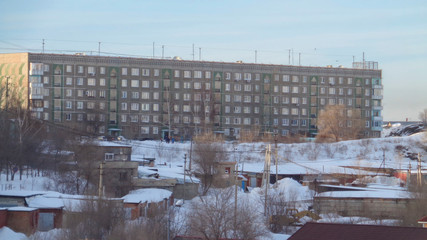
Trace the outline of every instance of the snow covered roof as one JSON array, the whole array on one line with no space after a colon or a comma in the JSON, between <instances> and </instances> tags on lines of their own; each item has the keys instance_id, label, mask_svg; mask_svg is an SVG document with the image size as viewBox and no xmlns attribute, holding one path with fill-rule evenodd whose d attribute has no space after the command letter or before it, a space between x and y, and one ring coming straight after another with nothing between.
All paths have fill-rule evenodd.
<instances>
[{"instance_id":1,"label":"snow covered roof","mask_svg":"<svg viewBox=\"0 0 427 240\"><path fill-rule=\"evenodd\" d=\"M17 190L7 190L5 191L0 191L0 196L18 197L30 197L38 195L42 195L48 193L45 191L35 191Z\"/></svg>"},{"instance_id":2,"label":"snow covered roof","mask_svg":"<svg viewBox=\"0 0 427 240\"><path fill-rule=\"evenodd\" d=\"M162 201L166 198L167 199L171 197L172 193L172 192L167 190L154 188L148 188L144 189L140 189L132 191L128 194L121 198L124 200L124 203L140 203L149 202L147 203L154 202L158 202Z\"/></svg>"},{"instance_id":3,"label":"snow covered roof","mask_svg":"<svg viewBox=\"0 0 427 240\"><path fill-rule=\"evenodd\" d=\"M9 210L7 211L33 211L37 210L37 208L25 207L11 207L7 209Z\"/></svg>"},{"instance_id":4,"label":"snow covered roof","mask_svg":"<svg viewBox=\"0 0 427 240\"><path fill-rule=\"evenodd\" d=\"M320 193L315 197L324 198L363 198L394 199L407 199L411 198L410 194L408 192L404 191L393 190L375 189L367 189L364 191L357 190L355 191L332 191Z\"/></svg>"},{"instance_id":5,"label":"snow covered roof","mask_svg":"<svg viewBox=\"0 0 427 240\"><path fill-rule=\"evenodd\" d=\"M36 208L41 208L45 209L47 208L49 209L64 208L64 203L61 199L55 198L51 198L43 196L34 196L32 197L26 198L26 201L29 207Z\"/></svg>"},{"instance_id":6,"label":"snow covered roof","mask_svg":"<svg viewBox=\"0 0 427 240\"><path fill-rule=\"evenodd\" d=\"M133 146L122 143L107 141L97 141L97 145L99 146L106 147L130 147L130 148Z\"/></svg>"}]
</instances>

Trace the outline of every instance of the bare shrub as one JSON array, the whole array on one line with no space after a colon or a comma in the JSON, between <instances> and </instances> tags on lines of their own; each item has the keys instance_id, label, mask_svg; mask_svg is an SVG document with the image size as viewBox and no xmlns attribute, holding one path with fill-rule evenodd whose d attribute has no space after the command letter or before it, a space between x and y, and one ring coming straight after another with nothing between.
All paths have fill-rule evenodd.
<instances>
[{"instance_id":1,"label":"bare shrub","mask_svg":"<svg viewBox=\"0 0 427 240\"><path fill-rule=\"evenodd\" d=\"M310 143L306 145L306 150L308 159L312 160L316 160L318 158L321 151L321 145L317 143Z\"/></svg>"}]
</instances>

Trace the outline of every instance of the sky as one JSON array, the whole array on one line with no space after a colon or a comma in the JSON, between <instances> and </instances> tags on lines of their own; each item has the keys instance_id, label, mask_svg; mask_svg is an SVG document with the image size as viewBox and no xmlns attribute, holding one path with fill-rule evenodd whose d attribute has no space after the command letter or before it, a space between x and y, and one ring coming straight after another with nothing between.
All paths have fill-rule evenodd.
<instances>
[{"instance_id":1,"label":"sky","mask_svg":"<svg viewBox=\"0 0 427 240\"><path fill-rule=\"evenodd\" d=\"M89 54L98 54L99 49L102 55L168 58L179 56L186 60L198 60L234 62L239 60L250 63L256 63L314 66L324 66L328 65L350 67L353 60L362 61L364 56L366 61L377 61L382 72L384 89L383 112L384 121L417 121L419 113L427 107L427 31L427 1L423 0L400 1L390 0L363 0L359 1L309 0L294 1L286 0L178 0L139 1L135 0L75 0L71 1L43 0L34 1L24 0L20 1L0 1L0 53L21 52L42 52L43 43L45 52L72 54L78 52Z\"/></svg>"}]
</instances>

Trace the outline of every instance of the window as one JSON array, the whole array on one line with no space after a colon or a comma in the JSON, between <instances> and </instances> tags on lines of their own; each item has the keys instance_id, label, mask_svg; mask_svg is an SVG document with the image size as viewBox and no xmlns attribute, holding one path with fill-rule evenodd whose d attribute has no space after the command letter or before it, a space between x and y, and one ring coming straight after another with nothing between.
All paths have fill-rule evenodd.
<instances>
[{"instance_id":1,"label":"window","mask_svg":"<svg viewBox=\"0 0 427 240\"><path fill-rule=\"evenodd\" d=\"M231 96L229 95L225 95L225 102L230 102L231 100Z\"/></svg>"},{"instance_id":2,"label":"window","mask_svg":"<svg viewBox=\"0 0 427 240\"><path fill-rule=\"evenodd\" d=\"M285 82L289 82L290 78L290 76L288 75L283 75L282 80Z\"/></svg>"},{"instance_id":3,"label":"window","mask_svg":"<svg viewBox=\"0 0 427 240\"><path fill-rule=\"evenodd\" d=\"M175 70L174 73L174 77L179 78L180 74L180 71L179 70Z\"/></svg>"},{"instance_id":4,"label":"window","mask_svg":"<svg viewBox=\"0 0 427 240\"><path fill-rule=\"evenodd\" d=\"M235 73L234 76L235 74L234 78L235 76L235 80L241 80L242 78L242 74L240 73Z\"/></svg>"},{"instance_id":5,"label":"window","mask_svg":"<svg viewBox=\"0 0 427 240\"><path fill-rule=\"evenodd\" d=\"M134 76L139 76L139 68L132 68L131 71L131 75Z\"/></svg>"},{"instance_id":6,"label":"window","mask_svg":"<svg viewBox=\"0 0 427 240\"><path fill-rule=\"evenodd\" d=\"M49 84L49 77L45 76L43 78L43 83L45 84Z\"/></svg>"},{"instance_id":7,"label":"window","mask_svg":"<svg viewBox=\"0 0 427 240\"><path fill-rule=\"evenodd\" d=\"M369 107L370 103L368 99L366 99L365 102L365 107Z\"/></svg>"},{"instance_id":8,"label":"window","mask_svg":"<svg viewBox=\"0 0 427 240\"><path fill-rule=\"evenodd\" d=\"M353 79L352 78L348 78L347 81L348 86L349 85L353 84Z\"/></svg>"},{"instance_id":9,"label":"window","mask_svg":"<svg viewBox=\"0 0 427 240\"><path fill-rule=\"evenodd\" d=\"M159 92L153 92L153 99L158 100L159 98L159 94L160 96Z\"/></svg>"},{"instance_id":10,"label":"window","mask_svg":"<svg viewBox=\"0 0 427 240\"><path fill-rule=\"evenodd\" d=\"M72 65L67 65L66 68L66 72L68 73L72 72Z\"/></svg>"},{"instance_id":11,"label":"window","mask_svg":"<svg viewBox=\"0 0 427 240\"><path fill-rule=\"evenodd\" d=\"M72 97L72 89L66 89L66 96L68 97Z\"/></svg>"},{"instance_id":12,"label":"window","mask_svg":"<svg viewBox=\"0 0 427 240\"><path fill-rule=\"evenodd\" d=\"M225 91L230 91L231 90L230 85L228 82L226 85L225 83Z\"/></svg>"},{"instance_id":13,"label":"window","mask_svg":"<svg viewBox=\"0 0 427 240\"><path fill-rule=\"evenodd\" d=\"M273 92L276 93L280 92L279 91L279 86L274 86L273 88Z\"/></svg>"},{"instance_id":14,"label":"window","mask_svg":"<svg viewBox=\"0 0 427 240\"><path fill-rule=\"evenodd\" d=\"M301 115L306 116L307 114L307 109L303 108L301 110Z\"/></svg>"},{"instance_id":15,"label":"window","mask_svg":"<svg viewBox=\"0 0 427 240\"><path fill-rule=\"evenodd\" d=\"M210 79L211 77L211 72L210 71L206 71L205 73L205 77L206 79Z\"/></svg>"},{"instance_id":16,"label":"window","mask_svg":"<svg viewBox=\"0 0 427 240\"><path fill-rule=\"evenodd\" d=\"M201 83L199 82L194 82L194 89L201 89Z\"/></svg>"},{"instance_id":17,"label":"window","mask_svg":"<svg viewBox=\"0 0 427 240\"><path fill-rule=\"evenodd\" d=\"M73 79L71 77L67 77L66 80L66 85L72 85L73 83Z\"/></svg>"},{"instance_id":18,"label":"window","mask_svg":"<svg viewBox=\"0 0 427 240\"><path fill-rule=\"evenodd\" d=\"M125 103L121 103L121 110L122 110L126 111L127 109L127 103L123 102Z\"/></svg>"},{"instance_id":19,"label":"window","mask_svg":"<svg viewBox=\"0 0 427 240\"><path fill-rule=\"evenodd\" d=\"M121 84L122 82L121 86L123 87L127 87L128 85L128 81L126 79L122 79Z\"/></svg>"},{"instance_id":20,"label":"window","mask_svg":"<svg viewBox=\"0 0 427 240\"><path fill-rule=\"evenodd\" d=\"M138 115L130 115L130 121L133 122L138 122L139 118L138 119Z\"/></svg>"},{"instance_id":21,"label":"window","mask_svg":"<svg viewBox=\"0 0 427 240\"><path fill-rule=\"evenodd\" d=\"M347 95L352 95L353 90L352 92L353 89L349 88L347 92Z\"/></svg>"},{"instance_id":22,"label":"window","mask_svg":"<svg viewBox=\"0 0 427 240\"><path fill-rule=\"evenodd\" d=\"M242 100L242 96L240 95L234 95L234 102L241 102Z\"/></svg>"},{"instance_id":23,"label":"window","mask_svg":"<svg viewBox=\"0 0 427 240\"><path fill-rule=\"evenodd\" d=\"M131 87L139 87L139 80L131 80Z\"/></svg>"},{"instance_id":24,"label":"window","mask_svg":"<svg viewBox=\"0 0 427 240\"><path fill-rule=\"evenodd\" d=\"M127 75L127 68L122 68L122 75Z\"/></svg>"},{"instance_id":25,"label":"window","mask_svg":"<svg viewBox=\"0 0 427 240\"><path fill-rule=\"evenodd\" d=\"M244 102L247 103L251 103L251 96L246 96L248 95L244 96Z\"/></svg>"},{"instance_id":26,"label":"window","mask_svg":"<svg viewBox=\"0 0 427 240\"><path fill-rule=\"evenodd\" d=\"M289 86L282 86L282 92L285 93L289 93Z\"/></svg>"},{"instance_id":27,"label":"window","mask_svg":"<svg viewBox=\"0 0 427 240\"><path fill-rule=\"evenodd\" d=\"M234 84L234 91L241 91L241 84Z\"/></svg>"},{"instance_id":28,"label":"window","mask_svg":"<svg viewBox=\"0 0 427 240\"><path fill-rule=\"evenodd\" d=\"M191 94L189 93L184 93L183 96L183 100L186 101L190 101L191 99Z\"/></svg>"},{"instance_id":29,"label":"window","mask_svg":"<svg viewBox=\"0 0 427 240\"><path fill-rule=\"evenodd\" d=\"M127 122L127 115L123 115L125 114L121 115L121 122Z\"/></svg>"},{"instance_id":30,"label":"window","mask_svg":"<svg viewBox=\"0 0 427 240\"><path fill-rule=\"evenodd\" d=\"M141 122L148 123L149 121L149 115L142 115L141 118Z\"/></svg>"},{"instance_id":31,"label":"window","mask_svg":"<svg viewBox=\"0 0 427 240\"><path fill-rule=\"evenodd\" d=\"M149 134L149 127L141 127L141 134Z\"/></svg>"},{"instance_id":32,"label":"window","mask_svg":"<svg viewBox=\"0 0 427 240\"><path fill-rule=\"evenodd\" d=\"M179 89L180 87L180 82L174 82L174 87L175 89Z\"/></svg>"},{"instance_id":33,"label":"window","mask_svg":"<svg viewBox=\"0 0 427 240\"><path fill-rule=\"evenodd\" d=\"M294 104L298 104L299 102L299 98L297 97L292 97L291 99L291 103Z\"/></svg>"},{"instance_id":34,"label":"window","mask_svg":"<svg viewBox=\"0 0 427 240\"><path fill-rule=\"evenodd\" d=\"M141 110L144 111L149 111L150 109L150 104L146 103L142 103L144 104L141 104Z\"/></svg>"},{"instance_id":35,"label":"window","mask_svg":"<svg viewBox=\"0 0 427 240\"><path fill-rule=\"evenodd\" d=\"M251 73L244 73L244 80L250 81L251 79Z\"/></svg>"},{"instance_id":36,"label":"window","mask_svg":"<svg viewBox=\"0 0 427 240\"><path fill-rule=\"evenodd\" d=\"M259 103L260 101L260 96L254 96L254 101L255 103Z\"/></svg>"},{"instance_id":37,"label":"window","mask_svg":"<svg viewBox=\"0 0 427 240\"><path fill-rule=\"evenodd\" d=\"M236 124L241 124L241 118L234 118L234 119L233 123Z\"/></svg>"},{"instance_id":38,"label":"window","mask_svg":"<svg viewBox=\"0 0 427 240\"><path fill-rule=\"evenodd\" d=\"M77 102L77 109L83 109L83 102Z\"/></svg>"},{"instance_id":39,"label":"window","mask_svg":"<svg viewBox=\"0 0 427 240\"><path fill-rule=\"evenodd\" d=\"M201 101L201 94L194 94L194 101Z\"/></svg>"},{"instance_id":40,"label":"window","mask_svg":"<svg viewBox=\"0 0 427 240\"><path fill-rule=\"evenodd\" d=\"M142 88L149 88L149 81L145 80L143 81L142 82Z\"/></svg>"},{"instance_id":41,"label":"window","mask_svg":"<svg viewBox=\"0 0 427 240\"><path fill-rule=\"evenodd\" d=\"M132 92L132 94L131 98L134 99L139 99L139 92Z\"/></svg>"},{"instance_id":42,"label":"window","mask_svg":"<svg viewBox=\"0 0 427 240\"><path fill-rule=\"evenodd\" d=\"M289 119L282 119L282 126L289 126Z\"/></svg>"},{"instance_id":43,"label":"window","mask_svg":"<svg viewBox=\"0 0 427 240\"><path fill-rule=\"evenodd\" d=\"M153 81L153 88L159 88L159 81Z\"/></svg>"},{"instance_id":44,"label":"window","mask_svg":"<svg viewBox=\"0 0 427 240\"><path fill-rule=\"evenodd\" d=\"M127 98L127 91L122 91L122 98L125 99Z\"/></svg>"},{"instance_id":45,"label":"window","mask_svg":"<svg viewBox=\"0 0 427 240\"><path fill-rule=\"evenodd\" d=\"M241 113L241 107L239 106L235 106L234 109L234 111L232 112L237 113Z\"/></svg>"},{"instance_id":46,"label":"window","mask_svg":"<svg viewBox=\"0 0 427 240\"><path fill-rule=\"evenodd\" d=\"M77 85L81 85L80 86L84 84L84 82L83 78L77 78Z\"/></svg>"},{"instance_id":47,"label":"window","mask_svg":"<svg viewBox=\"0 0 427 240\"><path fill-rule=\"evenodd\" d=\"M299 87L295 86L293 87L292 88L292 93L298 93L299 91Z\"/></svg>"},{"instance_id":48,"label":"window","mask_svg":"<svg viewBox=\"0 0 427 240\"><path fill-rule=\"evenodd\" d=\"M78 73L83 73L84 71L84 70L83 66L78 66Z\"/></svg>"},{"instance_id":49,"label":"window","mask_svg":"<svg viewBox=\"0 0 427 240\"><path fill-rule=\"evenodd\" d=\"M150 95L149 92L141 92L141 99L145 99L146 100L150 99Z\"/></svg>"},{"instance_id":50,"label":"window","mask_svg":"<svg viewBox=\"0 0 427 240\"><path fill-rule=\"evenodd\" d=\"M298 120L294 119L291 120L291 125L294 126L298 126Z\"/></svg>"},{"instance_id":51,"label":"window","mask_svg":"<svg viewBox=\"0 0 427 240\"><path fill-rule=\"evenodd\" d=\"M72 114L71 113L67 113L66 116L66 120L68 121L72 120Z\"/></svg>"},{"instance_id":52,"label":"window","mask_svg":"<svg viewBox=\"0 0 427 240\"><path fill-rule=\"evenodd\" d=\"M243 120L243 124L246 125L250 125L251 123L251 119L249 118L244 118Z\"/></svg>"},{"instance_id":53,"label":"window","mask_svg":"<svg viewBox=\"0 0 427 240\"><path fill-rule=\"evenodd\" d=\"M294 115L298 115L299 109L297 108L292 108L291 110L291 114Z\"/></svg>"},{"instance_id":54,"label":"window","mask_svg":"<svg viewBox=\"0 0 427 240\"><path fill-rule=\"evenodd\" d=\"M88 86L95 86L96 84L95 83L95 79L93 78L88 78Z\"/></svg>"},{"instance_id":55,"label":"window","mask_svg":"<svg viewBox=\"0 0 427 240\"><path fill-rule=\"evenodd\" d=\"M302 104L307 104L307 98L303 97L305 98L302 98Z\"/></svg>"},{"instance_id":56,"label":"window","mask_svg":"<svg viewBox=\"0 0 427 240\"><path fill-rule=\"evenodd\" d=\"M282 97L282 104L289 104L289 97Z\"/></svg>"},{"instance_id":57,"label":"window","mask_svg":"<svg viewBox=\"0 0 427 240\"><path fill-rule=\"evenodd\" d=\"M159 104L153 104L153 111L159 111Z\"/></svg>"},{"instance_id":58,"label":"window","mask_svg":"<svg viewBox=\"0 0 427 240\"><path fill-rule=\"evenodd\" d=\"M100 102L99 104L99 108L102 110L106 109L105 108L105 102Z\"/></svg>"},{"instance_id":59,"label":"window","mask_svg":"<svg viewBox=\"0 0 427 240\"><path fill-rule=\"evenodd\" d=\"M289 113L289 109L285 107L283 107L282 110L282 115L288 115Z\"/></svg>"},{"instance_id":60,"label":"window","mask_svg":"<svg viewBox=\"0 0 427 240\"><path fill-rule=\"evenodd\" d=\"M202 71L194 71L194 78L202 78Z\"/></svg>"},{"instance_id":61,"label":"window","mask_svg":"<svg viewBox=\"0 0 427 240\"><path fill-rule=\"evenodd\" d=\"M79 97L83 97L83 91L84 90L80 89L78 90L77 91L77 96Z\"/></svg>"},{"instance_id":62,"label":"window","mask_svg":"<svg viewBox=\"0 0 427 240\"><path fill-rule=\"evenodd\" d=\"M320 89L320 94L325 94L326 92L326 88L322 87Z\"/></svg>"},{"instance_id":63,"label":"window","mask_svg":"<svg viewBox=\"0 0 427 240\"><path fill-rule=\"evenodd\" d=\"M77 120L79 121L83 121L83 114L77 114Z\"/></svg>"},{"instance_id":64,"label":"window","mask_svg":"<svg viewBox=\"0 0 427 240\"><path fill-rule=\"evenodd\" d=\"M140 110L139 109L139 104L137 103L131 103L131 110L136 111Z\"/></svg>"},{"instance_id":65,"label":"window","mask_svg":"<svg viewBox=\"0 0 427 240\"><path fill-rule=\"evenodd\" d=\"M103 78L102 78L98 81L100 82L99 85L101 86L105 86L106 84L106 80Z\"/></svg>"},{"instance_id":66,"label":"window","mask_svg":"<svg viewBox=\"0 0 427 240\"><path fill-rule=\"evenodd\" d=\"M100 67L100 74L105 74L106 70L105 72L106 68L104 67Z\"/></svg>"},{"instance_id":67,"label":"window","mask_svg":"<svg viewBox=\"0 0 427 240\"><path fill-rule=\"evenodd\" d=\"M68 109L72 109L72 101L66 101L66 108Z\"/></svg>"},{"instance_id":68,"label":"window","mask_svg":"<svg viewBox=\"0 0 427 240\"><path fill-rule=\"evenodd\" d=\"M231 78L231 73L225 73L225 78L226 80L230 80Z\"/></svg>"},{"instance_id":69,"label":"window","mask_svg":"<svg viewBox=\"0 0 427 240\"><path fill-rule=\"evenodd\" d=\"M189 82L184 82L184 86L183 84L184 89L190 89L191 87L191 83Z\"/></svg>"},{"instance_id":70,"label":"window","mask_svg":"<svg viewBox=\"0 0 427 240\"><path fill-rule=\"evenodd\" d=\"M299 80L298 76L292 76L292 82L296 83L300 81Z\"/></svg>"},{"instance_id":71,"label":"window","mask_svg":"<svg viewBox=\"0 0 427 240\"><path fill-rule=\"evenodd\" d=\"M329 94L334 95L335 93L335 88L329 88Z\"/></svg>"},{"instance_id":72,"label":"window","mask_svg":"<svg viewBox=\"0 0 427 240\"><path fill-rule=\"evenodd\" d=\"M94 109L95 107L95 103L93 102L87 102L87 109Z\"/></svg>"}]
</instances>

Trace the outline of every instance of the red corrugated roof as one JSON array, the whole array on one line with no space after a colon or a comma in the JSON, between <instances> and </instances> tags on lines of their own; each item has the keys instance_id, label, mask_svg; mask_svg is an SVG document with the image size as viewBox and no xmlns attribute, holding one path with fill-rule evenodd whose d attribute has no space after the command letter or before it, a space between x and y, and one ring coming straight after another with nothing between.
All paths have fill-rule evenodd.
<instances>
[{"instance_id":1,"label":"red corrugated roof","mask_svg":"<svg viewBox=\"0 0 427 240\"><path fill-rule=\"evenodd\" d=\"M417 221L419 222L427 222L427 216L426 216L422 217L422 218Z\"/></svg>"},{"instance_id":2,"label":"red corrugated roof","mask_svg":"<svg viewBox=\"0 0 427 240\"><path fill-rule=\"evenodd\" d=\"M384 226L378 225L369 225L347 224L317 223L307 223L287 240L365 240L427 240L427 228L405 227Z\"/></svg>"}]
</instances>

